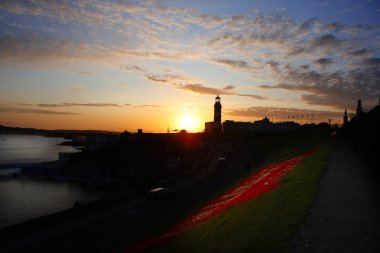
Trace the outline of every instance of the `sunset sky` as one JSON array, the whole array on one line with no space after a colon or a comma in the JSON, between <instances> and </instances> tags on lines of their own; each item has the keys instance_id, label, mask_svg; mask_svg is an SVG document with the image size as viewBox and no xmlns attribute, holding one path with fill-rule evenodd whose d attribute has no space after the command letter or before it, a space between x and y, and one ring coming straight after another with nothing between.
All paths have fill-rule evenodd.
<instances>
[{"instance_id":1,"label":"sunset sky","mask_svg":"<svg viewBox=\"0 0 380 253\"><path fill-rule=\"evenodd\" d=\"M0 124L8 126L31 127L49 129L92 129L136 132L138 127L147 132L166 132L167 128L174 129L186 128L190 131L203 131L205 121L213 120L213 106L215 95L220 95L223 108L222 120L253 121L267 116L276 121L299 115L314 115L314 122L326 121L330 118L333 123L341 123L344 109L354 113L357 98L362 100L364 108L368 110L377 105L380 97L380 0L280 1L202 0L182 1L171 0L123 1L28 1L0 1Z\"/></svg>"}]
</instances>

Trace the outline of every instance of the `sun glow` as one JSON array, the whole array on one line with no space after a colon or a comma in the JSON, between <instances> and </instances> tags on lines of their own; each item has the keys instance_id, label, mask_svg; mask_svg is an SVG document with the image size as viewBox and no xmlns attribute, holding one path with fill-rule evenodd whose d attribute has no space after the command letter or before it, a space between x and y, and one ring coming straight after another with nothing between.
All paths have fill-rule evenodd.
<instances>
[{"instance_id":1,"label":"sun glow","mask_svg":"<svg viewBox=\"0 0 380 253\"><path fill-rule=\"evenodd\" d=\"M180 129L184 129L188 131L189 132L194 132L199 131L199 121L194 115L187 113L180 118L180 122L179 123Z\"/></svg>"}]
</instances>

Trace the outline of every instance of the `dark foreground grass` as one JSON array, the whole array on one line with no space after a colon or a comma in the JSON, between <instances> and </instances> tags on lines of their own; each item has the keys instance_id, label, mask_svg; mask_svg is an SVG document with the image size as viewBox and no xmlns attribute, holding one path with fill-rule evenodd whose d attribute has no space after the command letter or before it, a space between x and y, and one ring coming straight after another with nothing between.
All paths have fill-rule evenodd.
<instances>
[{"instance_id":1,"label":"dark foreground grass","mask_svg":"<svg viewBox=\"0 0 380 253\"><path fill-rule=\"evenodd\" d=\"M318 185L321 174L331 150L332 145L328 142L319 142L319 147L313 154L305 159L293 170L283 178L281 184L273 190L253 200L237 205L206 221L187 232L178 236L168 243L153 249L149 252L283 252L290 251L290 242L297 229L303 221L308 209L311 205L315 195L318 189ZM272 160L277 160L288 156L288 151L284 151L282 155L277 152Z\"/></svg>"}]
</instances>

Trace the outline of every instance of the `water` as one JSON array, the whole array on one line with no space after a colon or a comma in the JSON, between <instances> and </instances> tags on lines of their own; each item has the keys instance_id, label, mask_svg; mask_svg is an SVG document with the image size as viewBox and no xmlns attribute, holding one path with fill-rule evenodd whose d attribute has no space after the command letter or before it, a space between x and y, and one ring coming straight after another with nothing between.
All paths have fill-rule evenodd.
<instances>
[{"instance_id":1,"label":"water","mask_svg":"<svg viewBox=\"0 0 380 253\"><path fill-rule=\"evenodd\" d=\"M72 207L75 201L84 202L89 202L98 198L102 194L98 191L92 190L82 185L68 182L59 182L30 178L24 178L22 177L4 181L0 181L0 228L9 225L18 223L59 211Z\"/></svg>"},{"instance_id":2,"label":"water","mask_svg":"<svg viewBox=\"0 0 380 253\"><path fill-rule=\"evenodd\" d=\"M76 149L74 147L65 145L57 145L64 141L64 138L51 137L47 137L32 135L0 135L0 164L25 163L30 163L48 161L53 161L58 159L58 152L76 152Z\"/></svg>"},{"instance_id":3,"label":"water","mask_svg":"<svg viewBox=\"0 0 380 253\"><path fill-rule=\"evenodd\" d=\"M0 169L0 177L3 176L9 176L16 175L21 173L21 168L7 168L3 169Z\"/></svg>"},{"instance_id":4,"label":"water","mask_svg":"<svg viewBox=\"0 0 380 253\"><path fill-rule=\"evenodd\" d=\"M84 185L70 182L58 182L49 180L45 180L29 177L20 176L15 178L9 177L0 179L0 228L63 210L72 207L75 201L84 202L88 202L96 199L102 195L102 193L89 188ZM16 164L58 160L58 152L74 152L77 150L70 146L57 145L65 139L48 137L25 135L0 135L0 164ZM4 175L9 173L10 168L2 171Z\"/></svg>"}]
</instances>

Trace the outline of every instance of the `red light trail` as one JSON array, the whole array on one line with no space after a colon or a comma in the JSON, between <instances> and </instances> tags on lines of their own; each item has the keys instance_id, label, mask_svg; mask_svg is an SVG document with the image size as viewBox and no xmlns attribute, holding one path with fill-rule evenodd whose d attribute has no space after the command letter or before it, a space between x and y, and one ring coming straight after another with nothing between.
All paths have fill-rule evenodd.
<instances>
[{"instance_id":1,"label":"red light trail","mask_svg":"<svg viewBox=\"0 0 380 253\"><path fill-rule=\"evenodd\" d=\"M144 241L126 250L125 253L132 253L142 252L167 242L177 235L189 230L198 224L220 213L226 209L237 204L256 198L256 197L277 187L281 180L282 176L286 174L290 171L302 160L311 154L314 151L311 151L285 161L268 165L256 174L246 179L236 187L217 199L211 202L206 206L195 213L191 215L182 222L174 226L163 234Z\"/></svg>"}]
</instances>

